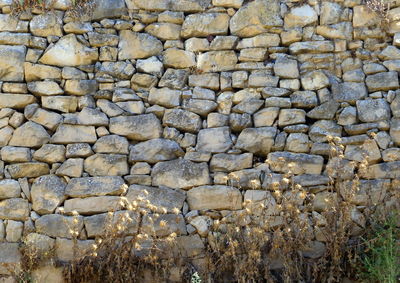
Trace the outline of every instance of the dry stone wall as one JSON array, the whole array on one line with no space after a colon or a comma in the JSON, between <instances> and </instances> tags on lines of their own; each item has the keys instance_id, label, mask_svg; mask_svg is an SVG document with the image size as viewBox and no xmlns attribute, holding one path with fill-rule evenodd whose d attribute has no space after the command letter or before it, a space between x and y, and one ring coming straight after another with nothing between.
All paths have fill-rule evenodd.
<instances>
[{"instance_id":1,"label":"dry stone wall","mask_svg":"<svg viewBox=\"0 0 400 283\"><path fill-rule=\"evenodd\" d=\"M105 213L116 209L124 211L121 201L134 199L148 192L147 198L156 205L165 207L167 214L161 215L169 226L156 228L158 235L163 236L175 232L186 244L186 249L201 249L211 223L241 209L243 200L263 201L272 212L276 203L270 192L273 181L280 180L291 162L295 182L316 192L314 207L316 212L323 211L330 167L327 136L340 137L345 148L342 172L332 172L350 181L355 174L352 161L358 162L368 155L369 165L359 192L358 217L371 197L376 200L399 188L400 168L400 94L399 86L400 56L400 1L391 1L387 25L382 25L382 19L358 0L317 1L233 0L96 0L92 13L81 15L79 22L70 13L71 0L55 0L52 12L44 13L38 10L10 16L12 0L0 0L0 226L0 262L11 264L19 262L18 244L23 236L39 245L55 248L58 259L67 260L71 257L71 235L67 225L74 210L79 213L80 246L89 247L95 237L104 234ZM148 229L145 217L129 226L131 233ZM0 274L7 274L9 270L0 266ZM307 215L311 222L319 213ZM323 246L323 240L316 235L316 239Z\"/></svg>"}]
</instances>

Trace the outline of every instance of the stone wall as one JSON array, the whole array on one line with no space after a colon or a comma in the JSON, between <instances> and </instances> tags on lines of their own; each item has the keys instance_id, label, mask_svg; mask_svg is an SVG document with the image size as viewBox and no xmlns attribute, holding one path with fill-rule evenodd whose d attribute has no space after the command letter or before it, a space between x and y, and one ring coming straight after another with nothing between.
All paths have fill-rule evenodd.
<instances>
[{"instance_id":1,"label":"stone wall","mask_svg":"<svg viewBox=\"0 0 400 283\"><path fill-rule=\"evenodd\" d=\"M400 1L392 1L387 24L358 0L317 1L310 0L300 4L296 1L256 0L108 0L98 0L90 14L79 15L80 23L70 13L71 0L55 0L53 12L44 13L38 10L11 17L11 0L0 0L0 219L0 262L13 264L19 261L18 244L23 236L32 241L54 247L59 260L70 259L71 235L68 230L69 215L76 210L80 215L80 246L86 246L103 233L106 211L125 210L120 201L133 200L147 191L151 202L168 210L160 217L170 224L157 230L160 236L175 232L180 237L190 237L188 249L202 247L211 222L241 208L244 200L264 201L271 209L276 203L270 192L273 181L281 179L291 161L296 183L316 192L316 200L325 199L330 165L328 135L341 138L345 147L342 178L352 180L354 172L351 161L360 162L367 154L369 162L359 193L358 212L368 205L368 194L383 197L391 190L399 190L400 164L400 97L398 73L400 69L400 24ZM143 217L141 228L135 220L131 228L133 233L150 225ZM0 274L8 274L7 268L0 267ZM321 211L321 204L315 203L315 210ZM309 213L310 221L317 215Z\"/></svg>"}]
</instances>

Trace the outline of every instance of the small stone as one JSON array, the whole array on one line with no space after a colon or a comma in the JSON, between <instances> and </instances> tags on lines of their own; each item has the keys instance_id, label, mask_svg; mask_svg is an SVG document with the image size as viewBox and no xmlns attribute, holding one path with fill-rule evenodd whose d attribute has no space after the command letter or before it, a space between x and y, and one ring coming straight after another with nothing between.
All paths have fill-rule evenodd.
<instances>
[{"instance_id":1,"label":"small stone","mask_svg":"<svg viewBox=\"0 0 400 283\"><path fill-rule=\"evenodd\" d=\"M151 88L150 91L149 95L148 100L150 104L155 104L163 106L169 108L173 108L179 106L181 102L181 98L182 92L178 90L175 90L167 88L163 88L159 89L155 88Z\"/></svg>"},{"instance_id":2,"label":"small stone","mask_svg":"<svg viewBox=\"0 0 400 283\"><path fill-rule=\"evenodd\" d=\"M0 79L3 81L12 81L16 82L24 80L24 64L26 52L26 46L14 46L0 45L1 52L0 55L0 69L2 70L0 73Z\"/></svg>"},{"instance_id":3,"label":"small stone","mask_svg":"<svg viewBox=\"0 0 400 283\"><path fill-rule=\"evenodd\" d=\"M308 135L301 133L290 133L286 141L285 150L286 151L288 151L298 153L306 153L310 152L311 144L309 140Z\"/></svg>"},{"instance_id":4,"label":"small stone","mask_svg":"<svg viewBox=\"0 0 400 283\"><path fill-rule=\"evenodd\" d=\"M46 13L39 15L34 16L30 22L30 31L33 35L42 37L53 36L63 37L62 26L62 13L53 11L53 13Z\"/></svg>"},{"instance_id":5,"label":"small stone","mask_svg":"<svg viewBox=\"0 0 400 283\"><path fill-rule=\"evenodd\" d=\"M35 102L36 100L34 96L33 95L23 94L4 93L0 93L0 108L7 108L22 109L28 105Z\"/></svg>"},{"instance_id":6,"label":"small stone","mask_svg":"<svg viewBox=\"0 0 400 283\"><path fill-rule=\"evenodd\" d=\"M297 63L297 61L283 57L278 57L274 65L274 71L275 75L280 77L283 78L290 78L294 79L295 78L299 78L299 71Z\"/></svg>"},{"instance_id":7,"label":"small stone","mask_svg":"<svg viewBox=\"0 0 400 283\"><path fill-rule=\"evenodd\" d=\"M235 51L211 51L198 55L197 68L198 69L204 72L218 72L234 70L238 60Z\"/></svg>"},{"instance_id":8,"label":"small stone","mask_svg":"<svg viewBox=\"0 0 400 283\"><path fill-rule=\"evenodd\" d=\"M257 127L265 127L272 126L276 119L277 119L279 112L279 107L266 107L268 108L264 108L257 112L253 115L254 122L254 126Z\"/></svg>"}]
</instances>

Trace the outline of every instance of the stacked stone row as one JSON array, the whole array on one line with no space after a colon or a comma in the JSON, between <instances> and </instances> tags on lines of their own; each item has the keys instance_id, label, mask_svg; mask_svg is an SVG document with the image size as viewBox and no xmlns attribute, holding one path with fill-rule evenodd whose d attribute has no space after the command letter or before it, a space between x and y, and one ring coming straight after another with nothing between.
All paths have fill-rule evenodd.
<instances>
[{"instance_id":1,"label":"stacked stone row","mask_svg":"<svg viewBox=\"0 0 400 283\"><path fill-rule=\"evenodd\" d=\"M95 238L104 234L107 211L127 209L122 203L144 196L153 204L167 210L157 221L166 220L169 225L156 227L157 237L177 233L187 249L197 249L189 254L199 253L214 219L225 218L243 208L243 200L264 203L271 212L271 222L281 222L275 212L276 201L271 193L273 186L290 168L295 182L316 193L313 212L303 212L313 224L318 223L312 236L319 251L324 247L322 212L327 208L329 173L336 168L327 160L331 150L326 136L340 137L345 149L339 176L351 182L355 174L353 161L360 162L368 156L368 163L354 207L355 234L366 223L362 213L365 207L378 202L399 188L400 166L400 98L398 72L400 68L400 31L397 23L400 8L395 0L388 15L390 22L384 30L380 17L357 0L330 2L311 0L301 4L271 0L170 0L107 0L95 1L94 9L76 21L67 1L53 1L55 10L44 13L40 9L11 16L11 0L0 0L0 211L0 251L0 262L17 262L19 257L17 249L22 237L47 247L55 247L58 258L68 260L72 255L69 215L76 211L79 215L79 244L88 248ZM129 233L146 232L152 224L150 219L134 214ZM299 199L299 208L303 207L304 199Z\"/></svg>"}]
</instances>

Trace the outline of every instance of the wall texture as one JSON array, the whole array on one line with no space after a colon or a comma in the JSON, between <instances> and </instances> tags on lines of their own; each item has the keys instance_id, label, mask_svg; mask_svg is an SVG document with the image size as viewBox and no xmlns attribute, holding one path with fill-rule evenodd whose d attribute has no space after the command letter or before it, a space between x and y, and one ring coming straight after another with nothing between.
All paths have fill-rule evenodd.
<instances>
[{"instance_id":1,"label":"wall texture","mask_svg":"<svg viewBox=\"0 0 400 283\"><path fill-rule=\"evenodd\" d=\"M54 247L61 261L70 258L71 235L68 230L68 214L77 211L80 215L80 246L86 246L103 233L106 211L125 209L120 203L143 195L156 205L164 206L168 212L160 217L168 221L168 225L157 230L160 236L174 232L183 237L191 237L188 249L201 247L212 221L241 209L243 200L263 201L273 211L276 202L270 191L273 182L282 178L290 163L296 182L316 192L314 207L317 212L322 211L327 197L328 173L337 174L328 160L329 146L326 136L341 137L345 149L340 176L351 181L354 175L353 161L360 162L366 154L370 162L362 180L355 214L360 215L364 207L399 189L400 167L400 96L398 72L400 68L400 6L400 1L392 1L387 24L383 25L380 17L357 0L318 1L310 0L300 4L295 1L255 0L108 0L98 0L91 14L79 16L80 23L70 16L70 0L55 0L54 11L47 13L23 13L16 17L9 15L11 0L0 0L0 206L0 262L11 264L19 262L18 244L24 235L31 241ZM145 218L132 224L132 234L149 225ZM7 269L0 266L0 274L8 274ZM310 221L318 214L309 214ZM323 242L316 234L315 240Z\"/></svg>"}]
</instances>

